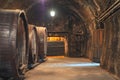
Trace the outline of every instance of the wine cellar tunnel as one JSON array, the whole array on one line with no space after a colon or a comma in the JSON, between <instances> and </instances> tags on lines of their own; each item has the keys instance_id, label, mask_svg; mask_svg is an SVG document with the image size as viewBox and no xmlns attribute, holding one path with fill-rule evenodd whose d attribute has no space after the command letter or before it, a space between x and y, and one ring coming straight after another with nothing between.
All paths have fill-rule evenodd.
<instances>
[{"instance_id":1,"label":"wine cellar tunnel","mask_svg":"<svg viewBox=\"0 0 120 80\"><path fill-rule=\"evenodd\" d=\"M52 77L59 80L98 80L103 80L105 75L109 76L104 80L111 80L120 79L120 0L0 0L0 80L33 80L37 73L39 75L36 79L51 80L55 80ZM75 69L70 69L70 73L73 70L74 75L69 75L65 76L61 74L63 73L69 74L66 67L71 67ZM89 65L91 72L90 74L88 68L84 67ZM51 76L51 78L44 77L45 73L47 76ZM82 71L82 68L86 68L86 71ZM50 68L54 68L53 73ZM100 70L106 70L101 73ZM98 73L103 75L101 77ZM108 77L112 75L114 77ZM83 77L82 73L85 74ZM91 64L93 64L91 69ZM56 73L60 71L61 73ZM55 75L58 76L59 77L55 77ZM58 69L60 66L60 70ZM95 72L95 70L99 72ZM38 73L37 68L39 71ZM32 77L28 76L31 75Z\"/></svg>"}]
</instances>

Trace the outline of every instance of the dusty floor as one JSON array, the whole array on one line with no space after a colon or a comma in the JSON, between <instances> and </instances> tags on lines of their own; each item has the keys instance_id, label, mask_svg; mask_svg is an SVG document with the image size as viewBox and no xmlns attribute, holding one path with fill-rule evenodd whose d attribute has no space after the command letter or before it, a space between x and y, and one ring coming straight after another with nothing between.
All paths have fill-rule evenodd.
<instances>
[{"instance_id":1,"label":"dusty floor","mask_svg":"<svg viewBox=\"0 0 120 80\"><path fill-rule=\"evenodd\" d=\"M109 73L103 70L99 67L99 64L94 63L93 64L90 60L82 58L73 58L59 57L57 58L51 57L50 56L46 62L39 65L35 68L27 72L25 76L27 78L24 80L115 80Z\"/></svg>"}]
</instances>

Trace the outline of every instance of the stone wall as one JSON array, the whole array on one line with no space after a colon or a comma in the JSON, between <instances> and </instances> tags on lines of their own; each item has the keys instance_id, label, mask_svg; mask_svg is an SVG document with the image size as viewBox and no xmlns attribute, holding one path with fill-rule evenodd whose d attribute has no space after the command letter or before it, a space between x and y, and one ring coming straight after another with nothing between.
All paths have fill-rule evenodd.
<instances>
[{"instance_id":1,"label":"stone wall","mask_svg":"<svg viewBox=\"0 0 120 80\"><path fill-rule=\"evenodd\" d=\"M103 20L105 28L104 31L105 29L104 34L104 42L103 47L102 51L103 50L101 58L101 67L105 69L114 74L115 74L120 77L120 16L119 12L120 14L120 9L117 11L104 21Z\"/></svg>"}]
</instances>

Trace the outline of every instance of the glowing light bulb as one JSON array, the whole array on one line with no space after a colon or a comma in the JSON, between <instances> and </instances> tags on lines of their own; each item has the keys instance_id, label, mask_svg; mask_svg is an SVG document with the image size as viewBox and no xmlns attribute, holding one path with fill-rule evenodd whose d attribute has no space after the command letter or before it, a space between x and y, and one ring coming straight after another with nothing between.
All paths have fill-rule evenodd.
<instances>
[{"instance_id":1,"label":"glowing light bulb","mask_svg":"<svg viewBox=\"0 0 120 80\"><path fill-rule=\"evenodd\" d=\"M51 12L50 10L50 14L53 18L55 15L55 11L53 9Z\"/></svg>"}]
</instances>

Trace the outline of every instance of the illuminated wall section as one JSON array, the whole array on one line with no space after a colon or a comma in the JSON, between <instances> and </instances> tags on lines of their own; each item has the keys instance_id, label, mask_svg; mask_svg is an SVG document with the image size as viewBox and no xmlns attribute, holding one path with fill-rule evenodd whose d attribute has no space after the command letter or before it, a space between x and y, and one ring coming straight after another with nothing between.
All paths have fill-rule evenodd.
<instances>
[{"instance_id":1,"label":"illuminated wall section","mask_svg":"<svg viewBox=\"0 0 120 80\"><path fill-rule=\"evenodd\" d=\"M63 42L64 44L63 45L64 46L64 55L67 55L68 52L68 42L67 42L67 39L65 37L49 37L47 39L48 44L50 43L54 43L55 44L55 43L58 43L58 47L60 42L62 43ZM48 46L49 46L49 45ZM57 47L57 46L56 46ZM56 49L56 48L55 49ZM49 53L48 54L49 54Z\"/></svg>"}]
</instances>

